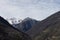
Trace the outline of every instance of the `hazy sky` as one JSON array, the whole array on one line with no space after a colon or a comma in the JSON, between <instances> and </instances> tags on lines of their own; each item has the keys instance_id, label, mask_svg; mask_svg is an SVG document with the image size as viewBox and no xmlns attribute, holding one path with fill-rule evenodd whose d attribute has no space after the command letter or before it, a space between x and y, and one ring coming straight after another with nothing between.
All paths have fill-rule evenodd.
<instances>
[{"instance_id":1,"label":"hazy sky","mask_svg":"<svg viewBox=\"0 0 60 40\"><path fill-rule=\"evenodd\" d=\"M59 11L60 9L60 0L0 0L0 16L3 16L5 18L9 18L14 17L18 18L23 19L27 17L33 18L39 20L41 20L47 17L55 12Z\"/></svg>"}]
</instances>

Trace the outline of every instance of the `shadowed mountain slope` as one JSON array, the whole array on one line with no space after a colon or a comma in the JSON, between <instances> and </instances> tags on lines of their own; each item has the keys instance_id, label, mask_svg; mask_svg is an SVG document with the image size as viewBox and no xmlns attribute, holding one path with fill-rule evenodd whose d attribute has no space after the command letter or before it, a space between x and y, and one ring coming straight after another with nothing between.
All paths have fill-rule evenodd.
<instances>
[{"instance_id":1,"label":"shadowed mountain slope","mask_svg":"<svg viewBox=\"0 0 60 40\"><path fill-rule=\"evenodd\" d=\"M0 16L0 40L31 40L31 36L30 38L28 34L27 36L27 34L22 32L15 28L6 21L5 19Z\"/></svg>"},{"instance_id":2,"label":"shadowed mountain slope","mask_svg":"<svg viewBox=\"0 0 60 40\"><path fill-rule=\"evenodd\" d=\"M28 34L35 40L60 40L60 11L59 11L54 14L50 16L44 20L40 22L35 25L34 26L32 29L27 32L27 34Z\"/></svg>"},{"instance_id":3,"label":"shadowed mountain slope","mask_svg":"<svg viewBox=\"0 0 60 40\"><path fill-rule=\"evenodd\" d=\"M22 31L22 32L26 32L31 29L33 25L34 25L38 22L40 22L36 20L28 17L23 20L22 21L22 22L17 24L13 24L14 27Z\"/></svg>"}]
</instances>

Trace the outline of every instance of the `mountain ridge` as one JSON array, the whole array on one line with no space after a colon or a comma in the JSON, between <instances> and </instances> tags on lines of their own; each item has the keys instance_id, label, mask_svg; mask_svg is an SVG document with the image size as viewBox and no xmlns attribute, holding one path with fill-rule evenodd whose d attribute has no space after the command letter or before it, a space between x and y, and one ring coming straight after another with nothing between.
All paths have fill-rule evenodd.
<instances>
[{"instance_id":1,"label":"mountain ridge","mask_svg":"<svg viewBox=\"0 0 60 40\"><path fill-rule=\"evenodd\" d=\"M0 17L0 40L32 40L30 36L29 38L29 34L28 36L27 34L22 32L19 30L15 28L7 22L4 18Z\"/></svg>"},{"instance_id":2,"label":"mountain ridge","mask_svg":"<svg viewBox=\"0 0 60 40\"><path fill-rule=\"evenodd\" d=\"M39 22L35 25L34 25L32 29L25 33L29 34L33 39L33 37L41 32L47 28L51 25L54 25L55 22L59 20L60 20L60 11L59 11L54 14L43 20Z\"/></svg>"}]
</instances>

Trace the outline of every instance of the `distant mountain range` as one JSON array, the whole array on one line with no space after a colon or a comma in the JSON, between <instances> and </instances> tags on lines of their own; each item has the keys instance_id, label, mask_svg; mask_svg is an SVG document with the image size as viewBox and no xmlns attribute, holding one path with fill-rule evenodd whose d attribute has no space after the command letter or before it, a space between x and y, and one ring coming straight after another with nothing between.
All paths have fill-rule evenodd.
<instances>
[{"instance_id":1,"label":"distant mountain range","mask_svg":"<svg viewBox=\"0 0 60 40\"><path fill-rule=\"evenodd\" d=\"M11 25L3 18L0 16L0 40L32 40L30 36L25 33L21 31L16 28L15 28Z\"/></svg>"},{"instance_id":2,"label":"distant mountain range","mask_svg":"<svg viewBox=\"0 0 60 40\"><path fill-rule=\"evenodd\" d=\"M59 11L54 14L43 20L37 23L37 24L33 26L34 27L25 33L29 34L32 38L34 40L60 40L60 11Z\"/></svg>"},{"instance_id":3,"label":"distant mountain range","mask_svg":"<svg viewBox=\"0 0 60 40\"><path fill-rule=\"evenodd\" d=\"M26 18L23 20L21 20L23 21L17 24L13 24L14 27L22 31L23 32L25 32L32 28L32 26L36 24L38 22L40 22L36 20L28 17Z\"/></svg>"}]
</instances>

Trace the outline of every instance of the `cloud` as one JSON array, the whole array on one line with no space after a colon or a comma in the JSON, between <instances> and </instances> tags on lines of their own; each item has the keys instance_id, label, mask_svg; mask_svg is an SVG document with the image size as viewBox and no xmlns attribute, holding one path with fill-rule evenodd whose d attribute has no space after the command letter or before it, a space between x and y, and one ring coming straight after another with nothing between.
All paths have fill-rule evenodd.
<instances>
[{"instance_id":1,"label":"cloud","mask_svg":"<svg viewBox=\"0 0 60 40\"><path fill-rule=\"evenodd\" d=\"M23 19L27 17L30 17L36 19L41 20L47 17L57 11L60 10L60 3L59 5L60 1L58 0L0 0L0 15L4 17L5 18L15 17L18 18L16 17Z\"/></svg>"}]
</instances>

